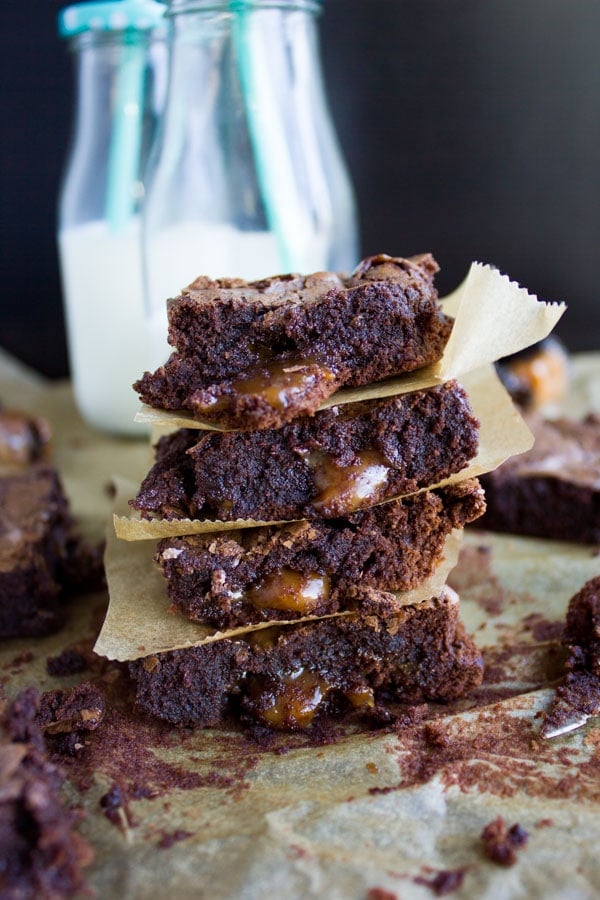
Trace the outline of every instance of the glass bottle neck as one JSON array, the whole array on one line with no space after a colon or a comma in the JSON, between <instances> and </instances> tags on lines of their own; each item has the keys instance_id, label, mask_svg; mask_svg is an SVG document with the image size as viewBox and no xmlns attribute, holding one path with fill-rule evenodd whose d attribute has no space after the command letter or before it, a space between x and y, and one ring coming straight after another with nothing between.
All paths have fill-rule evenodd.
<instances>
[{"instance_id":1,"label":"glass bottle neck","mask_svg":"<svg viewBox=\"0 0 600 900\"><path fill-rule=\"evenodd\" d=\"M322 0L170 0L166 16L173 16L183 13L204 13L209 14L230 12L235 13L246 12L257 10L303 11L313 14L321 13Z\"/></svg>"}]
</instances>

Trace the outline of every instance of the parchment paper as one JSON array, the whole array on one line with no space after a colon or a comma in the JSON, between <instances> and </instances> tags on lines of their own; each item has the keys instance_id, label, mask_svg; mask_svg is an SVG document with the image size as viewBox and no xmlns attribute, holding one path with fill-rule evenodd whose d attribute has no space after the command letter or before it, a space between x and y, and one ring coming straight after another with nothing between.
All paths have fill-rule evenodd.
<instances>
[{"instance_id":1,"label":"parchment paper","mask_svg":"<svg viewBox=\"0 0 600 900\"><path fill-rule=\"evenodd\" d=\"M466 468L446 479L423 490L456 483L494 469L509 457L527 451L533 444L533 438L529 429L518 412L492 366L488 365L461 378L461 382L468 394L474 412L480 422L479 448L476 456ZM122 539L130 541L187 534L229 530L267 524L279 524L274 522L268 523L251 520L233 520L229 522L185 519L171 520L144 520L137 513L128 515L114 515L115 532Z\"/></svg>"},{"instance_id":2,"label":"parchment paper","mask_svg":"<svg viewBox=\"0 0 600 900\"><path fill-rule=\"evenodd\" d=\"M436 364L396 378L361 387L341 389L326 400L320 408L364 400L382 398L432 386L463 375L527 347L544 338L550 333L566 309L565 303L548 303L541 301L497 270L480 263L473 263L463 283L450 295L441 301L444 311L455 319L452 332L441 359ZM183 427L213 430L229 430L214 423L199 420L184 411L157 410L144 404L134 419L140 423L169 425L173 428Z\"/></svg>"},{"instance_id":3,"label":"parchment paper","mask_svg":"<svg viewBox=\"0 0 600 900\"><path fill-rule=\"evenodd\" d=\"M461 588L463 618L484 653L488 672L482 693L467 702L429 708L441 740L427 742L423 724L405 725L396 732L348 733L331 745L314 746L290 739L285 754L261 749L239 733L173 731L130 718L127 741L114 741L120 718L93 732L81 758L70 762L68 797L87 812L81 830L97 850L88 878L96 896L139 900L159 897L261 900L267 897L374 900L384 891L402 900L431 900L435 895L427 884L442 870L463 870L463 882L450 896L459 900L525 898L596 898L600 881L600 831L599 800L600 722L591 720L583 730L551 742L540 739L538 714L549 706L563 658L545 623L559 631L569 597L600 569L597 549L491 535L470 530L452 582ZM0 396L51 418L57 429L56 456L75 509L94 533L102 533L112 504L103 487L118 470L138 480L147 468L147 445L98 437L77 420L68 385L47 386L5 377L0 365ZM73 604L67 627L52 637L0 643L0 669L3 692L11 699L21 687L63 688L87 676L50 677L45 658L93 633L98 610L107 600L101 593ZM502 869L485 858L479 836L484 825L499 815L529 831L529 842L512 868ZM128 823L119 829L104 816L98 801L114 783L129 793ZM586 371L598 376L598 356L574 360L575 383L586 393ZM135 800L135 785L147 788L149 796ZM578 406L580 393L566 403Z\"/></svg>"},{"instance_id":4,"label":"parchment paper","mask_svg":"<svg viewBox=\"0 0 600 900\"><path fill-rule=\"evenodd\" d=\"M273 624L288 624L284 621L247 626L220 632L216 629L190 622L182 614L167 614L169 603L165 580L154 561L155 544L144 541L129 543L117 538L111 526L107 530L107 543L105 565L110 600L108 610L101 632L94 648L95 652L111 659L127 660L169 650L199 645L265 628ZM447 537L442 558L434 573L418 587L410 591L396 593L399 605L414 605L438 595L458 557L462 531L455 530ZM120 509L126 506L131 486L121 481L117 504ZM293 621L310 621L316 617L308 616Z\"/></svg>"}]
</instances>

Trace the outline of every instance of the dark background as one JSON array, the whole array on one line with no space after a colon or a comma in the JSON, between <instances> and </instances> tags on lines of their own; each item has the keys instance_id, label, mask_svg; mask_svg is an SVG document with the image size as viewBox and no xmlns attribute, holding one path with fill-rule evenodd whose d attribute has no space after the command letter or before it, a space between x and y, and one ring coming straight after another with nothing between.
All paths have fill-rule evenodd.
<instances>
[{"instance_id":1,"label":"dark background","mask_svg":"<svg viewBox=\"0 0 600 900\"><path fill-rule=\"evenodd\" d=\"M456 287L473 259L493 263L544 299L566 300L570 306L557 331L571 350L600 349L600 305L597 301L596 272L600 230L600 4L592 0L326 0L320 28L329 96L339 135L354 180L360 211L363 254L382 251L404 255L431 249L442 266L439 284L441 293ZM73 86L71 61L63 43L56 36L56 12L65 4L51 0L3 0L0 13L1 71L2 76L0 162L2 300L0 310L0 345L49 375L66 375L68 368L54 232L57 190L69 136Z\"/></svg>"}]
</instances>

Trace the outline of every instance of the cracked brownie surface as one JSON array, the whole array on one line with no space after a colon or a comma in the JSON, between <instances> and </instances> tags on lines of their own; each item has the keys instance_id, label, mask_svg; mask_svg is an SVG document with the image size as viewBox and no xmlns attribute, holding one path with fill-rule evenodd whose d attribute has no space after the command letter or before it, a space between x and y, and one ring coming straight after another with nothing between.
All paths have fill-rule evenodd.
<instances>
[{"instance_id":1,"label":"cracked brownie surface","mask_svg":"<svg viewBox=\"0 0 600 900\"><path fill-rule=\"evenodd\" d=\"M278 276L250 283L237 279L199 278L180 295L168 302L169 341L175 350L167 362L153 373L147 372L133 385L144 402L159 409L187 409L198 418L242 429L272 428L314 412L325 399L342 386L364 385L438 361L450 334L451 322L440 310L433 278L439 267L429 253L405 259L382 254L363 260L349 277L327 272L304 276L296 275Z\"/></svg>"}]
</instances>

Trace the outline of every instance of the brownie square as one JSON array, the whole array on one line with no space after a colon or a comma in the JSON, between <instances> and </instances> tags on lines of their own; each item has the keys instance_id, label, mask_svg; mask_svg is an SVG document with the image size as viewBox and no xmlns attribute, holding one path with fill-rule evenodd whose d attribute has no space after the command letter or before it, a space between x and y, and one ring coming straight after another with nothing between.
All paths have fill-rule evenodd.
<instances>
[{"instance_id":1,"label":"brownie square","mask_svg":"<svg viewBox=\"0 0 600 900\"><path fill-rule=\"evenodd\" d=\"M438 599L403 609L394 617L360 616L334 617L296 625L278 626L192 648L170 651L130 662L130 671L136 683L136 704L144 712L177 725L204 727L222 724L232 712L272 728L292 730L309 727L318 713L339 711L348 705L369 714L388 701L416 703L426 700L447 701L461 697L481 683L483 667L481 656L459 622L459 597L446 588Z\"/></svg>"},{"instance_id":2,"label":"brownie square","mask_svg":"<svg viewBox=\"0 0 600 900\"><path fill-rule=\"evenodd\" d=\"M36 720L39 708L39 694L31 688L21 692L0 718L0 895L4 898L23 898L61 898L89 892L81 870L93 859L93 850L75 830L79 815L64 806L60 794L65 775L48 759L40 726Z\"/></svg>"},{"instance_id":3,"label":"brownie square","mask_svg":"<svg viewBox=\"0 0 600 900\"><path fill-rule=\"evenodd\" d=\"M245 430L275 428L298 417L313 414L323 401L341 386L364 385L399 373L411 371L438 360L449 337L452 322L441 311L433 281L438 265L429 254L403 259L380 255L363 260L349 277L328 272L305 276L295 275L277 276L249 283L239 279L198 279L179 296L168 302L169 340L176 350L165 364L153 373L147 372L133 385L144 402L158 409L188 409L198 418Z\"/></svg>"},{"instance_id":4,"label":"brownie square","mask_svg":"<svg viewBox=\"0 0 600 900\"><path fill-rule=\"evenodd\" d=\"M58 627L62 621L61 599L64 586L75 584L82 574L78 565L83 548L73 532L73 522L58 474L52 466L36 465L16 474L0 478L0 637L23 636L44 634Z\"/></svg>"},{"instance_id":5,"label":"brownie square","mask_svg":"<svg viewBox=\"0 0 600 900\"><path fill-rule=\"evenodd\" d=\"M506 532L549 539L590 543L600 543L600 417L591 415L582 421L563 419L548 421L533 413L525 417L535 437L534 447L523 455L511 458L495 471L481 477L486 493L487 509L485 516L478 522L478 526L494 531Z\"/></svg>"},{"instance_id":6,"label":"brownie square","mask_svg":"<svg viewBox=\"0 0 600 900\"><path fill-rule=\"evenodd\" d=\"M355 513L347 518L297 522L284 527L277 526L163 539L158 545L156 559L164 575L172 607L193 620L225 629L265 621L332 614L350 608L373 613L383 603L396 612L399 604L394 595L387 592L411 590L431 575L442 555L447 534L480 516L485 508L484 494L476 478L451 487L425 492ZM385 600L378 592L386 592Z\"/></svg>"},{"instance_id":7,"label":"brownie square","mask_svg":"<svg viewBox=\"0 0 600 900\"><path fill-rule=\"evenodd\" d=\"M157 445L156 460L131 504L146 517L217 519L229 521L240 518L267 521L340 517L375 504L432 485L463 469L477 452L479 423L473 414L466 393L457 382L449 382L441 386L382 400L351 404L324 410L276 429L251 432L213 432L199 436L197 431L184 428L162 438Z\"/></svg>"}]
</instances>

